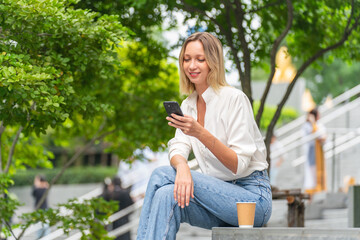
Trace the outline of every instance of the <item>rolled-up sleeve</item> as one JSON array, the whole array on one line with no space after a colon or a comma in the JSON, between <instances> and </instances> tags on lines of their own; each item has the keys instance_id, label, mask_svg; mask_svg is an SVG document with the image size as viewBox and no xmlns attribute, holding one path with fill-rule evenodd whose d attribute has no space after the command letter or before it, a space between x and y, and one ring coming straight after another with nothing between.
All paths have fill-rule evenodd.
<instances>
[{"instance_id":1,"label":"rolled-up sleeve","mask_svg":"<svg viewBox=\"0 0 360 240\"><path fill-rule=\"evenodd\" d=\"M169 159L170 161L172 157L176 155L180 155L184 157L187 160L191 150L191 145L189 137L184 134L180 129L176 129L175 137L171 139L168 143L169 155Z\"/></svg>"},{"instance_id":2,"label":"rolled-up sleeve","mask_svg":"<svg viewBox=\"0 0 360 240\"><path fill-rule=\"evenodd\" d=\"M233 98L230 105L229 103L229 108L226 121L227 125L228 146L236 153L238 161L237 172L233 175L239 175L243 172L246 171L250 163L252 156L256 153L257 149L256 143L254 137L254 125L253 127L254 121L250 118L254 116L250 104L246 96L242 94L238 94L234 100Z\"/></svg>"}]
</instances>

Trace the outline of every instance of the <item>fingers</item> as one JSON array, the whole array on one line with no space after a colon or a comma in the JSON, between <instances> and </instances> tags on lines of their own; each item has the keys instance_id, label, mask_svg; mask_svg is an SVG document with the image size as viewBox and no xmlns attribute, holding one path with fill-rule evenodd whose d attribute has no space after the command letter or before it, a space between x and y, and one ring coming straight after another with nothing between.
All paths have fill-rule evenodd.
<instances>
[{"instance_id":1,"label":"fingers","mask_svg":"<svg viewBox=\"0 0 360 240\"><path fill-rule=\"evenodd\" d=\"M174 192L174 200L178 202L178 206L182 208L186 207L184 206L189 206L190 201L190 197L194 198L194 194L193 193L194 191L193 184L175 184L173 194Z\"/></svg>"},{"instance_id":2,"label":"fingers","mask_svg":"<svg viewBox=\"0 0 360 240\"><path fill-rule=\"evenodd\" d=\"M186 191L186 186L182 185L179 185L177 188L176 193L177 197L176 198L178 202L178 206L182 208L184 208L185 199Z\"/></svg>"},{"instance_id":3,"label":"fingers","mask_svg":"<svg viewBox=\"0 0 360 240\"><path fill-rule=\"evenodd\" d=\"M174 196L174 200L177 201L178 201L177 198L178 200L177 196L177 192L178 186L175 182L174 188L174 192L173 190Z\"/></svg>"},{"instance_id":4,"label":"fingers","mask_svg":"<svg viewBox=\"0 0 360 240\"><path fill-rule=\"evenodd\" d=\"M182 129L180 130L185 131L187 132L189 127L187 122L178 120L174 118L170 117L166 117L166 118L169 122L168 123L169 126L173 126L171 127ZM177 116L179 117L183 120L185 119L184 117ZM176 116L178 115L172 114L175 116Z\"/></svg>"},{"instance_id":5,"label":"fingers","mask_svg":"<svg viewBox=\"0 0 360 240\"><path fill-rule=\"evenodd\" d=\"M178 164L177 164L176 168L177 172L174 184L174 188L173 192L174 196L174 200L178 202L179 207L184 208L185 206L189 206L190 202L190 197L194 198L194 186L189 166L185 163L181 164L182 163Z\"/></svg>"},{"instance_id":6,"label":"fingers","mask_svg":"<svg viewBox=\"0 0 360 240\"><path fill-rule=\"evenodd\" d=\"M194 198L194 185L192 182L191 191L191 197Z\"/></svg>"},{"instance_id":7,"label":"fingers","mask_svg":"<svg viewBox=\"0 0 360 240\"><path fill-rule=\"evenodd\" d=\"M165 118L169 121L168 124L169 125L173 127L181 129L185 134L190 134L195 129L195 125L196 121L190 116L186 115L184 117L176 115L177 114L172 114L171 117L167 117Z\"/></svg>"},{"instance_id":8,"label":"fingers","mask_svg":"<svg viewBox=\"0 0 360 240\"><path fill-rule=\"evenodd\" d=\"M180 195L181 199L181 203L180 204L181 208L184 208L185 206L186 191L186 186L182 186L181 197Z\"/></svg>"},{"instance_id":9,"label":"fingers","mask_svg":"<svg viewBox=\"0 0 360 240\"><path fill-rule=\"evenodd\" d=\"M178 202L179 207L182 207L182 199L181 194L182 196L182 191L181 191L183 187L182 186L181 184L178 188L177 192L177 196Z\"/></svg>"},{"instance_id":10,"label":"fingers","mask_svg":"<svg viewBox=\"0 0 360 240\"><path fill-rule=\"evenodd\" d=\"M191 187L187 187L186 189L185 200L184 198L186 206L189 206L190 198L191 191Z\"/></svg>"},{"instance_id":11,"label":"fingers","mask_svg":"<svg viewBox=\"0 0 360 240\"><path fill-rule=\"evenodd\" d=\"M185 118L186 114L185 116L181 116L173 113L172 115L171 113L171 117L179 121L183 122L186 120L186 116Z\"/></svg>"},{"instance_id":12,"label":"fingers","mask_svg":"<svg viewBox=\"0 0 360 240\"><path fill-rule=\"evenodd\" d=\"M182 122L183 124L186 120L186 118L175 114L171 114L171 117L166 117L166 118L168 121L178 125L181 125Z\"/></svg>"}]
</instances>

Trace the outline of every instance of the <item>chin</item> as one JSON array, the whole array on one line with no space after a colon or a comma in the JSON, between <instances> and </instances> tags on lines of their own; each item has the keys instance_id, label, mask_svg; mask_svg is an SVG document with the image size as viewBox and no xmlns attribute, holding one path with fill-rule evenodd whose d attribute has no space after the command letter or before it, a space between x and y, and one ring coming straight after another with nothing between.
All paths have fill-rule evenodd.
<instances>
[{"instance_id":1,"label":"chin","mask_svg":"<svg viewBox=\"0 0 360 240\"><path fill-rule=\"evenodd\" d=\"M206 80L202 79L193 79L189 78L190 82L196 85L201 84L207 83L206 82Z\"/></svg>"}]
</instances>

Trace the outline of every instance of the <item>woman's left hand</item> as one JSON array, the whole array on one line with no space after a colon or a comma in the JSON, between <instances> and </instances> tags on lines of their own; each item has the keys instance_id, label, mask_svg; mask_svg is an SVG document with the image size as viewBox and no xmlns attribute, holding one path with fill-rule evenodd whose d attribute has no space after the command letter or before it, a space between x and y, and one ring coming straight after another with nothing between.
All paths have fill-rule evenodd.
<instances>
[{"instance_id":1,"label":"woman's left hand","mask_svg":"<svg viewBox=\"0 0 360 240\"><path fill-rule=\"evenodd\" d=\"M204 129L193 117L188 115L184 115L184 117L175 114L171 114L172 118L170 117L166 117L166 118L169 122L168 124L173 127L181 129L183 133L194 137L198 137L203 129Z\"/></svg>"}]
</instances>

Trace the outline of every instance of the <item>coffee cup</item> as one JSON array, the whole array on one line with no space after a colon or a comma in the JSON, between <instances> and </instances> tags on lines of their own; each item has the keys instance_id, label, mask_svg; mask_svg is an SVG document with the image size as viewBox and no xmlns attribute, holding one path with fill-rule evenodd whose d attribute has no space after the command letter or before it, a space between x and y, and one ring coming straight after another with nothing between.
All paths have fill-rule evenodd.
<instances>
[{"instance_id":1,"label":"coffee cup","mask_svg":"<svg viewBox=\"0 0 360 240\"><path fill-rule=\"evenodd\" d=\"M238 220L239 228L253 228L255 215L256 203L257 202L237 202L237 208Z\"/></svg>"}]
</instances>

